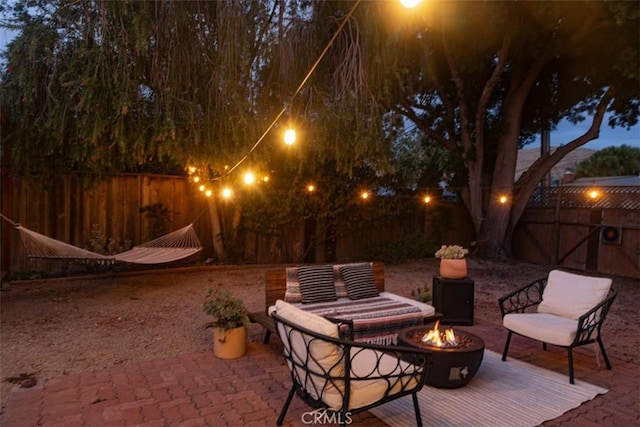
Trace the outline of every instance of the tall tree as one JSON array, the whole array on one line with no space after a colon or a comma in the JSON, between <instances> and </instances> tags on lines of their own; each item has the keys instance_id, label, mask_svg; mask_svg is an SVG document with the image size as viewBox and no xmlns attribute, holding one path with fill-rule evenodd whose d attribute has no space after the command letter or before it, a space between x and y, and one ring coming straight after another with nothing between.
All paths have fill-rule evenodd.
<instances>
[{"instance_id":1,"label":"tall tree","mask_svg":"<svg viewBox=\"0 0 640 427\"><path fill-rule=\"evenodd\" d=\"M512 232L532 193L549 170L570 151L598 137L605 113L610 112L610 126L629 126L637 123L640 104L639 41L637 32L640 12L638 2L574 2L430 1L412 12L402 14L392 11L390 3L364 2L361 18L365 23L376 22L377 26L367 25L367 41L361 48L368 52L366 66L378 100L389 109L413 123L432 140L436 141L463 161L466 184L461 196L474 222L477 239L485 242L485 255L498 257L510 254L510 243ZM534 133L553 128L564 117L576 123L586 119L591 121L581 136L571 141L565 141L555 152L545 154L514 183L517 151ZM510 202L506 205L498 203L499 197L505 195Z\"/></svg>"}]
</instances>

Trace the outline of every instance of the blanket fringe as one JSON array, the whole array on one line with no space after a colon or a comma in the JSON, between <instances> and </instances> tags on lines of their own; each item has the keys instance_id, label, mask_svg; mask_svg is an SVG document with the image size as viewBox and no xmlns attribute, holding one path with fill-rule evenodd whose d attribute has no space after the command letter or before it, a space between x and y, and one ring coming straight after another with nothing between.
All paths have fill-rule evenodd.
<instances>
[{"instance_id":1,"label":"blanket fringe","mask_svg":"<svg viewBox=\"0 0 640 427\"><path fill-rule=\"evenodd\" d=\"M356 339L357 342L362 342L381 345L397 345L397 334L391 334L393 335L379 336L368 338Z\"/></svg>"}]
</instances>

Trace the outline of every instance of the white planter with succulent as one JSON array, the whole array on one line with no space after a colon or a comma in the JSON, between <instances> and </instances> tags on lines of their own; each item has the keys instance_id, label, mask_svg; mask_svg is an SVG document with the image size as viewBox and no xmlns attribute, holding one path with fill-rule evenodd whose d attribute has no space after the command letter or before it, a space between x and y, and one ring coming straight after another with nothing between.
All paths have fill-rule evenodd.
<instances>
[{"instance_id":1,"label":"white planter with succulent","mask_svg":"<svg viewBox=\"0 0 640 427\"><path fill-rule=\"evenodd\" d=\"M439 272L441 277L451 279L461 279L467 277L467 263L465 257L469 252L468 250L458 245L444 245L435 253L435 257L441 259Z\"/></svg>"}]
</instances>

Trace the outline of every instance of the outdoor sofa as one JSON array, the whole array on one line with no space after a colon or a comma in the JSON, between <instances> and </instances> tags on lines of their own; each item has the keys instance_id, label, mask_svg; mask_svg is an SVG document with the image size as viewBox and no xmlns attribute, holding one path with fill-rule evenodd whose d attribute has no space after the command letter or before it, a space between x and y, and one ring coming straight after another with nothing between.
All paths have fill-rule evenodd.
<instances>
[{"instance_id":1,"label":"outdoor sofa","mask_svg":"<svg viewBox=\"0 0 640 427\"><path fill-rule=\"evenodd\" d=\"M270 314L275 310L275 302L280 299L295 306L300 309L336 321L347 320L353 323L353 337L355 341L387 345L396 343L397 335L401 329L427 323L440 317L431 305L385 291L384 264L377 262L356 263L313 265L300 265L266 272L265 298L266 302L265 312L251 313L252 321L262 324L266 329L264 343L268 342L271 333L276 331Z\"/></svg>"}]
</instances>

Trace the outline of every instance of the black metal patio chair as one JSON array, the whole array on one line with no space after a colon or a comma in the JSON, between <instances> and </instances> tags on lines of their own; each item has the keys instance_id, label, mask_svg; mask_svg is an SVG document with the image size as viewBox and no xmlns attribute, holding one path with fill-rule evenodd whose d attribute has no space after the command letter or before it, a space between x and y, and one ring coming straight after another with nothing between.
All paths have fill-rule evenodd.
<instances>
[{"instance_id":1,"label":"black metal patio chair","mask_svg":"<svg viewBox=\"0 0 640 427\"><path fill-rule=\"evenodd\" d=\"M345 425L349 422L352 415L407 395L412 395L417 426L423 426L417 396L425 383L430 354L422 349L361 343L343 338L339 331L351 334L348 322L337 324L319 316L303 311L279 300L276 305L277 311L272 314L278 334L283 344L284 357L291 373L292 385L277 422L281 425L295 393L311 407L324 413L325 419Z\"/></svg>"},{"instance_id":2,"label":"black metal patio chair","mask_svg":"<svg viewBox=\"0 0 640 427\"><path fill-rule=\"evenodd\" d=\"M580 275L553 269L548 277L539 279L498 299L504 327L509 331L501 360L506 361L511 338L513 333L542 342L543 350L547 350L548 344L565 348L568 353L569 382L574 385L573 348L597 342L607 369L611 370L611 365L607 356L601 336L601 329L617 293L611 288L612 279Z\"/></svg>"}]
</instances>

